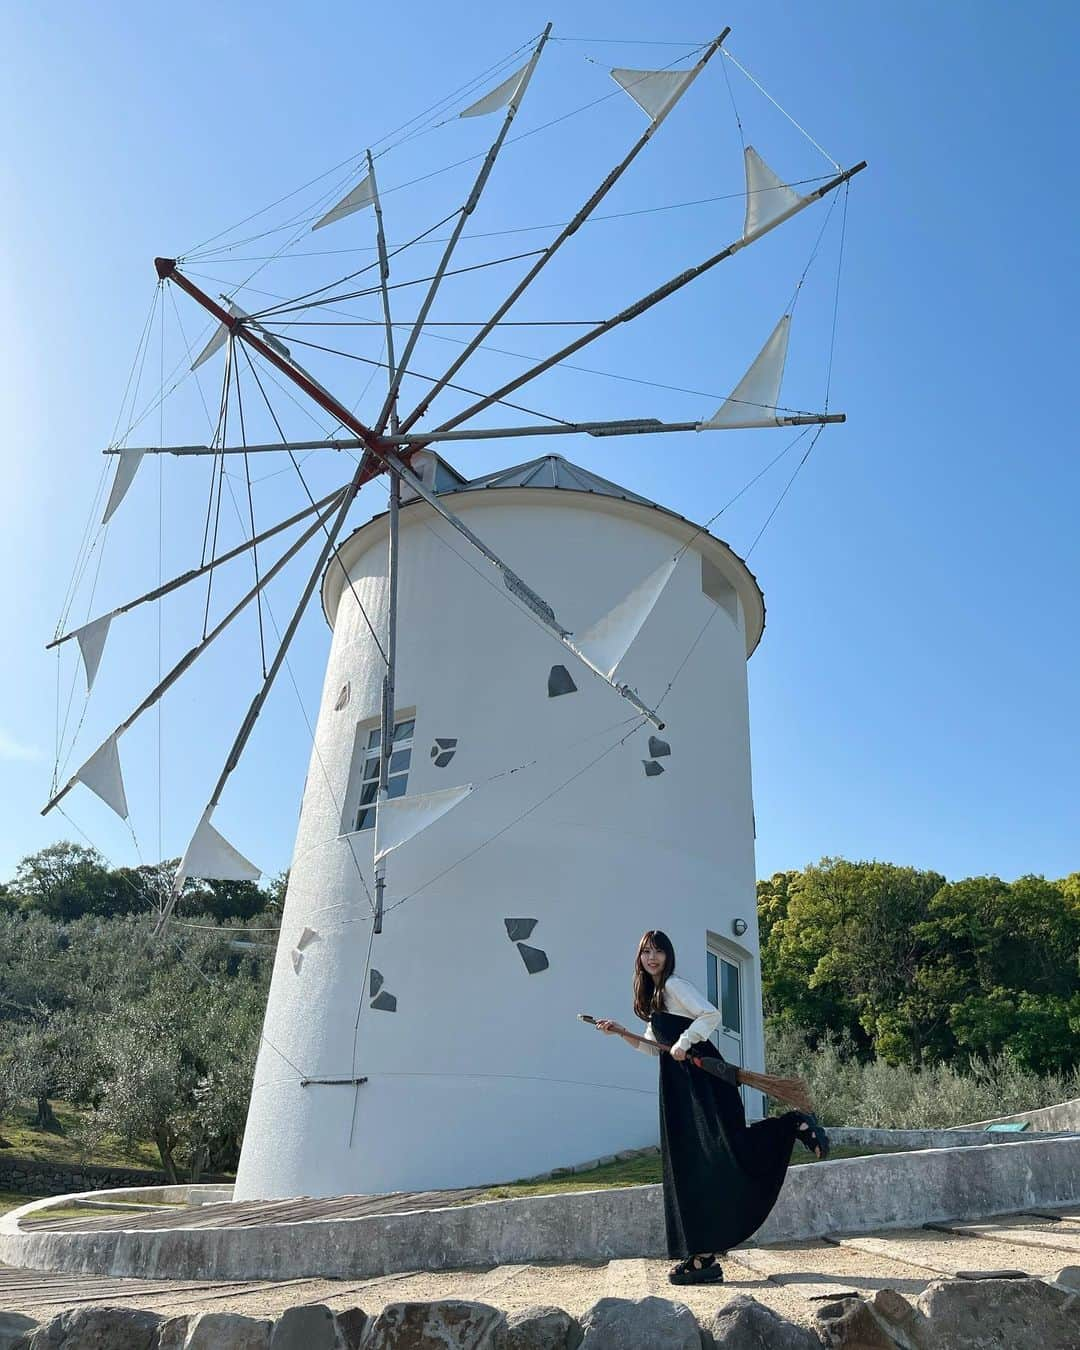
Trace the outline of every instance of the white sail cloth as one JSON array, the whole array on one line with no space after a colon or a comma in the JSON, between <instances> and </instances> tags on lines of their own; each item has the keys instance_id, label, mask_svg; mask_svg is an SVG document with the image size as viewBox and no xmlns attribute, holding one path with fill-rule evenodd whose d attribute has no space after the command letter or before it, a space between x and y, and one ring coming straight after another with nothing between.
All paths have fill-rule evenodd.
<instances>
[{"instance_id":1,"label":"white sail cloth","mask_svg":"<svg viewBox=\"0 0 1080 1350\"><path fill-rule=\"evenodd\" d=\"M97 673L111 622L112 615L108 614L94 620L75 631L74 635L77 640L83 660L87 685L87 693L90 693Z\"/></svg>"},{"instance_id":2,"label":"white sail cloth","mask_svg":"<svg viewBox=\"0 0 1080 1350\"><path fill-rule=\"evenodd\" d=\"M225 343L231 331L231 326L221 323L189 368L194 371L219 350ZM253 319L252 326L259 331L260 338L270 347L288 360L292 360L291 352L283 343ZM234 302L230 301L227 306L230 313L236 319L251 319L250 315Z\"/></svg>"},{"instance_id":3,"label":"white sail cloth","mask_svg":"<svg viewBox=\"0 0 1080 1350\"><path fill-rule=\"evenodd\" d=\"M745 239L767 227L777 223L803 206L809 200L786 185L765 162L754 148L748 145L744 152L744 160L746 183L746 200L743 238Z\"/></svg>"},{"instance_id":4,"label":"white sail cloth","mask_svg":"<svg viewBox=\"0 0 1080 1350\"><path fill-rule=\"evenodd\" d=\"M613 68L610 72L611 76L654 122L666 113L697 74L697 70L681 71L659 71Z\"/></svg>"},{"instance_id":5,"label":"white sail cloth","mask_svg":"<svg viewBox=\"0 0 1080 1350\"><path fill-rule=\"evenodd\" d=\"M515 99L527 69L528 62L494 89L459 113L458 118L467 118L484 115L506 106Z\"/></svg>"},{"instance_id":6,"label":"white sail cloth","mask_svg":"<svg viewBox=\"0 0 1080 1350\"><path fill-rule=\"evenodd\" d=\"M764 345L729 397L710 419L698 424L698 430L711 430L758 420L775 420L786 359L791 318L790 314L785 314L781 318Z\"/></svg>"},{"instance_id":7,"label":"white sail cloth","mask_svg":"<svg viewBox=\"0 0 1080 1350\"><path fill-rule=\"evenodd\" d=\"M102 519L102 524L107 524L125 496L143 457L144 451L137 449L125 449L121 448L117 457L116 469L110 493Z\"/></svg>"},{"instance_id":8,"label":"white sail cloth","mask_svg":"<svg viewBox=\"0 0 1080 1350\"><path fill-rule=\"evenodd\" d=\"M376 863L432 824L448 811L465 799L474 789L471 783L448 789L380 801L376 807L375 858Z\"/></svg>"},{"instance_id":9,"label":"white sail cloth","mask_svg":"<svg viewBox=\"0 0 1080 1350\"><path fill-rule=\"evenodd\" d=\"M588 661L610 679L660 597L677 565L676 558L669 558L624 597L621 602L574 639L573 645Z\"/></svg>"},{"instance_id":10,"label":"white sail cloth","mask_svg":"<svg viewBox=\"0 0 1080 1350\"><path fill-rule=\"evenodd\" d=\"M210 823L213 807L207 807L203 814L179 865L174 881L174 891L178 892L188 877L217 880L254 881L261 877L261 870L235 849Z\"/></svg>"},{"instance_id":11,"label":"white sail cloth","mask_svg":"<svg viewBox=\"0 0 1080 1350\"><path fill-rule=\"evenodd\" d=\"M128 811L118 752L117 735L113 733L79 769L74 776L74 780L84 783L123 819L127 819Z\"/></svg>"},{"instance_id":12,"label":"white sail cloth","mask_svg":"<svg viewBox=\"0 0 1080 1350\"><path fill-rule=\"evenodd\" d=\"M372 179L370 173L365 175L359 184L354 188L312 226L312 232L374 204L375 194Z\"/></svg>"}]
</instances>

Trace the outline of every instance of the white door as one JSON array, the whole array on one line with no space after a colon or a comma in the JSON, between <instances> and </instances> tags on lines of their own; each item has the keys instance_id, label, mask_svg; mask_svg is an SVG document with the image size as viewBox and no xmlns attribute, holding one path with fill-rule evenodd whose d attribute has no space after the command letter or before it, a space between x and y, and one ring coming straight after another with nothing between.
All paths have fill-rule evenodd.
<instances>
[{"instance_id":1,"label":"white door","mask_svg":"<svg viewBox=\"0 0 1080 1350\"><path fill-rule=\"evenodd\" d=\"M722 1017L721 1027L712 1037L720 1052L727 1061L738 1066L743 1066L743 991L740 965L736 961L710 947L707 951L707 998L720 1010ZM746 1088L741 1090L746 1107Z\"/></svg>"}]
</instances>

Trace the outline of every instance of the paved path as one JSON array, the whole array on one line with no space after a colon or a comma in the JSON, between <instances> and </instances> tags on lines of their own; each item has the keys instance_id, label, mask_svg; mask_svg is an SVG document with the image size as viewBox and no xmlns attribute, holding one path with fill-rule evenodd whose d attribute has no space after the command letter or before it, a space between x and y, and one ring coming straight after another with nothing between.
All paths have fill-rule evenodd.
<instances>
[{"instance_id":1,"label":"paved path","mask_svg":"<svg viewBox=\"0 0 1080 1350\"><path fill-rule=\"evenodd\" d=\"M794 1320L810 1324L817 1301L849 1290L868 1294L888 1286L913 1301L929 1283L961 1271L1015 1269L1034 1276L1050 1276L1063 1266L1080 1264L1080 1207L1074 1206L977 1222L941 1224L855 1236L831 1235L825 1239L740 1249L724 1260L725 1283L722 1287L674 1288L666 1282L667 1260L627 1260L571 1265L513 1265L434 1272L408 1272L358 1281L299 1279L276 1282L184 1282L60 1275L0 1266L0 1309L26 1313L41 1320L76 1304L117 1304L150 1309L168 1315L211 1309L266 1316L298 1304L323 1303L338 1311L358 1305L371 1314L390 1302L452 1297L482 1301L509 1311L540 1303L555 1304L578 1316L601 1296L640 1298L650 1294L676 1298L687 1304L704 1323L719 1306L738 1294L748 1294ZM345 1200L309 1203L342 1206Z\"/></svg>"}]
</instances>

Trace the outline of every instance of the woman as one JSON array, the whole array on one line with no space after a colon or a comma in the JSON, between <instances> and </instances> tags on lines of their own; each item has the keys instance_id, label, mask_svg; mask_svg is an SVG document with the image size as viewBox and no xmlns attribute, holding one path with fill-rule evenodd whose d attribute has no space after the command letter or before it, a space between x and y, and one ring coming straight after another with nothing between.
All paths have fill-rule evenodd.
<instances>
[{"instance_id":1,"label":"woman","mask_svg":"<svg viewBox=\"0 0 1080 1350\"><path fill-rule=\"evenodd\" d=\"M633 977L634 1012L647 1023L646 1039L672 1048L669 1055L652 1046L628 1042L644 1052L660 1056L660 1131L668 1256L683 1258L668 1274L673 1284L721 1282L724 1276L717 1259L760 1228L779 1195L796 1137L820 1159L828 1156L828 1137L813 1116L793 1111L747 1126L733 1067L727 1082L692 1065L687 1056L721 1058L707 1038L721 1026L721 1013L688 981L675 977L675 953L669 937L659 930L648 930L640 941ZM611 1019L596 1022L604 1033L627 1037L627 1030Z\"/></svg>"}]
</instances>

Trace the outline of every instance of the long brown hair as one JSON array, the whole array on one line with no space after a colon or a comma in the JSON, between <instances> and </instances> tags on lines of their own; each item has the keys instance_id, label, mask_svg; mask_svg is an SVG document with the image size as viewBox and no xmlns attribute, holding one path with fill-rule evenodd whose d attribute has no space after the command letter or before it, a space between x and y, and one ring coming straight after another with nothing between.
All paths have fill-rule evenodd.
<instances>
[{"instance_id":1,"label":"long brown hair","mask_svg":"<svg viewBox=\"0 0 1080 1350\"><path fill-rule=\"evenodd\" d=\"M675 952L669 937L662 930L647 930L642 936L635 959L633 982L633 1003L635 1014L643 1020L648 1020L652 1012L663 1011L663 988L675 969ZM665 957L665 966L656 982L641 963L641 952L647 944L661 951Z\"/></svg>"}]
</instances>

